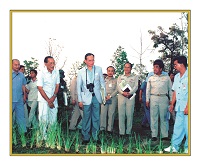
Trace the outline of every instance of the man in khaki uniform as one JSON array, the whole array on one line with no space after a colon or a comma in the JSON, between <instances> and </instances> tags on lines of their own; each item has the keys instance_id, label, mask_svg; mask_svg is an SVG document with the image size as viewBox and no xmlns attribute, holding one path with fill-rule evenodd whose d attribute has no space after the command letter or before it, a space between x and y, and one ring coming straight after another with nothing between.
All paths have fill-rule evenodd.
<instances>
[{"instance_id":1,"label":"man in khaki uniform","mask_svg":"<svg viewBox=\"0 0 200 166\"><path fill-rule=\"evenodd\" d=\"M117 78L116 80L113 76L115 72L115 70L113 66L109 66L108 68L107 66L107 77L105 78L106 90L107 95L106 99L106 103L105 104L101 104L101 108L100 123L100 130L109 131L107 132L111 132L113 131L113 127L114 121L115 113L117 102L117 92L118 94L117 87ZM107 118L108 115L108 120Z\"/></svg>"},{"instance_id":2,"label":"man in khaki uniform","mask_svg":"<svg viewBox=\"0 0 200 166\"><path fill-rule=\"evenodd\" d=\"M150 105L150 115L151 127L152 141L157 141L158 133L158 116L160 116L160 130L162 140L169 140L168 137L168 122L167 113L169 104L172 98L172 92L171 87L172 89L172 84L169 76L165 74L162 73L163 68L164 70L164 65L162 60L158 59L154 61L153 65L154 75L149 78L147 82L146 97L146 106L149 107ZM170 100L169 102L168 96L169 95Z\"/></svg>"},{"instance_id":3,"label":"man in khaki uniform","mask_svg":"<svg viewBox=\"0 0 200 166\"><path fill-rule=\"evenodd\" d=\"M131 74L132 66L132 64L128 62L124 64L124 74L118 77L117 82L117 88L119 93L118 98L118 105L119 131L120 136L122 136L126 134L129 135L131 134L133 120L133 116L135 103L135 92L137 91L138 87L138 76L133 74ZM120 85L122 84L123 83L130 86L130 90L129 92L125 91L123 91ZM127 120L126 122L126 126L125 124L125 120Z\"/></svg>"},{"instance_id":4,"label":"man in khaki uniform","mask_svg":"<svg viewBox=\"0 0 200 166\"><path fill-rule=\"evenodd\" d=\"M74 105L73 109L74 109L70 122L70 124L69 129L72 130L76 130L77 122L81 114L81 117L83 117L83 111L79 109L78 103L77 88L77 76L76 76L72 79L70 87L70 93L72 101L73 107Z\"/></svg>"}]
</instances>

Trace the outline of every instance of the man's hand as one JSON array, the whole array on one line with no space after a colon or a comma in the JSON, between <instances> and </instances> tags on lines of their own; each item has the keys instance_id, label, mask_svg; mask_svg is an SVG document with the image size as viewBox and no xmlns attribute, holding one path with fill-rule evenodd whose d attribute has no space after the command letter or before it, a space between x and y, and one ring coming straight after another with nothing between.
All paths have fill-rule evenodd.
<instances>
[{"instance_id":1,"label":"man's hand","mask_svg":"<svg viewBox=\"0 0 200 166\"><path fill-rule=\"evenodd\" d=\"M81 102L79 102L79 108L83 110L83 103Z\"/></svg>"},{"instance_id":2,"label":"man's hand","mask_svg":"<svg viewBox=\"0 0 200 166\"><path fill-rule=\"evenodd\" d=\"M50 108L54 108L55 107L53 103L53 102L50 101L52 100L49 100L47 101Z\"/></svg>"},{"instance_id":3,"label":"man's hand","mask_svg":"<svg viewBox=\"0 0 200 166\"><path fill-rule=\"evenodd\" d=\"M188 107L186 105L186 108L184 110L184 114L187 115L188 115Z\"/></svg>"},{"instance_id":4,"label":"man's hand","mask_svg":"<svg viewBox=\"0 0 200 166\"><path fill-rule=\"evenodd\" d=\"M76 104L76 100L72 100L72 105L75 105Z\"/></svg>"},{"instance_id":5,"label":"man's hand","mask_svg":"<svg viewBox=\"0 0 200 166\"><path fill-rule=\"evenodd\" d=\"M123 92L123 94L122 95L127 98L131 95L130 94L129 92Z\"/></svg>"},{"instance_id":6,"label":"man's hand","mask_svg":"<svg viewBox=\"0 0 200 166\"><path fill-rule=\"evenodd\" d=\"M143 98L139 97L139 102L142 103L142 99Z\"/></svg>"},{"instance_id":7,"label":"man's hand","mask_svg":"<svg viewBox=\"0 0 200 166\"><path fill-rule=\"evenodd\" d=\"M56 97L56 96L52 96L49 100L51 100L49 101L53 103L55 101Z\"/></svg>"},{"instance_id":8,"label":"man's hand","mask_svg":"<svg viewBox=\"0 0 200 166\"><path fill-rule=\"evenodd\" d=\"M26 100L27 98L25 93L23 96L23 102L26 103Z\"/></svg>"},{"instance_id":9,"label":"man's hand","mask_svg":"<svg viewBox=\"0 0 200 166\"><path fill-rule=\"evenodd\" d=\"M108 95L105 97L107 101L108 100L112 98L110 97L112 96Z\"/></svg>"},{"instance_id":10,"label":"man's hand","mask_svg":"<svg viewBox=\"0 0 200 166\"><path fill-rule=\"evenodd\" d=\"M169 111L172 112L174 111L174 105L172 104L170 104Z\"/></svg>"},{"instance_id":11,"label":"man's hand","mask_svg":"<svg viewBox=\"0 0 200 166\"><path fill-rule=\"evenodd\" d=\"M146 103L146 107L149 108L150 108L150 102L148 100Z\"/></svg>"}]
</instances>

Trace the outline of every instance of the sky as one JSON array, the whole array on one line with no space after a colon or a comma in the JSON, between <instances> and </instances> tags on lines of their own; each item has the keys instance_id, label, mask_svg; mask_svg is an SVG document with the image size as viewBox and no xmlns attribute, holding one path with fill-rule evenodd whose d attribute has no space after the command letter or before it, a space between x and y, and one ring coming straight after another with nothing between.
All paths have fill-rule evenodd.
<instances>
[{"instance_id":1,"label":"sky","mask_svg":"<svg viewBox=\"0 0 200 166\"><path fill-rule=\"evenodd\" d=\"M1 133L0 142L0 155L1 163L7 163L8 165L23 166L27 165L31 166L40 165L44 165L53 166L57 164L66 164L74 162L77 165L82 165L87 163L88 166L96 164L100 161L102 165L123 165L127 163L139 164L151 166L152 165L162 164L164 166L171 164L185 166L191 165L195 160L199 159L199 132L198 123L200 115L198 110L199 106L198 96L197 98L199 83L198 78L199 73L198 70L199 62L198 58L199 50L199 8L196 0L191 1L189 0L170 0L166 1L154 0L144 0L135 2L134 0L102 0L98 1L90 0L40 0L8 0L4 1L0 0L0 40L1 46L0 50L1 60L0 71L2 72L0 84L1 86L1 91L0 95L1 103L0 129ZM191 89L192 93L195 86L195 92L191 94L191 103L192 107L191 120L191 156L133 156L83 156L14 156L10 156L10 141L11 97L12 99L10 74L11 72L11 59L15 57L22 61L24 56L37 56L42 59L46 56L45 45L49 37L56 38L59 44L64 46L63 55L74 55L69 57L69 67L74 61L83 59L86 52L93 52L96 56L96 64L107 66L111 55L114 53L119 44L122 45L129 56L138 55L127 46L131 46L135 49L141 49L137 45L139 42L139 37L140 29L139 27L134 31L130 33L128 31L131 23L135 26L144 23L140 16L125 22L125 19L119 23L119 20L109 25L112 19L103 24L101 19L92 19L93 22L97 21L98 26L89 22L89 32L84 34L89 34L90 30L94 35L88 39L86 35L85 40L81 39L77 34L81 35L87 30L85 25L84 18L80 16L77 20L74 19L70 20L70 17L64 17L61 25L58 18L55 24L52 20L56 21L53 15L49 22L47 18L40 20L41 14L36 20L18 16L20 18L13 28L13 39L10 38L10 10L24 10L36 9L60 10L66 9L70 10L81 9L86 10L90 9L92 10L103 9L140 10L144 9L151 10L191 10L191 32L192 36L191 40L192 48L190 53L191 57L192 84ZM99 32L106 33L108 31L112 34L119 34L124 37L124 40L117 40ZM146 26L152 25L154 30L158 25L153 24L155 17L147 19L148 24L144 24L143 28L150 29ZM159 22L165 22L166 18L162 18ZM123 28L115 32L119 25ZM12 51L10 47L11 40L13 45ZM70 26L72 31L67 33ZM112 43L116 43L115 45L111 47ZM114 24L114 28L109 28ZM145 29L142 30L144 36ZM58 35L61 31L63 35ZM17 28L20 33L16 32ZM20 49L16 48L17 44ZM74 14L71 18L75 18ZM120 25L124 22L124 26ZM69 38L72 34L73 38ZM18 39L16 42L14 38ZM135 62L137 58L132 61ZM107 19L108 15L104 18ZM136 42L131 41L134 39ZM167 28L169 27L167 22ZM85 45L87 42L87 48Z\"/></svg>"},{"instance_id":2,"label":"sky","mask_svg":"<svg viewBox=\"0 0 200 166\"><path fill-rule=\"evenodd\" d=\"M91 12L83 12L79 11L75 12L52 12L13 12L12 32L13 36L12 40L13 44L13 58L19 59L22 65L24 60L31 60L31 56L39 60L39 69L42 69L44 57L47 56L47 53L49 38L53 39L53 45L55 49L58 45L63 47L60 53L60 58L57 65L57 70L63 65L63 61L67 58L66 64L63 69L67 74L75 61L83 62L85 53L92 52L95 56L95 65L101 66L104 72L106 72L106 68L111 64L111 60L115 51L117 50L118 46L122 46L126 52L128 59L131 63L138 64L141 50L141 43L140 39L142 36L142 52L146 50L142 56L142 62L146 67L148 71L152 71L152 65L149 60L155 60L160 55L156 50L152 52L153 46L152 48L153 43L151 37L147 30L157 30L157 26L162 26L168 33L168 28L175 23L181 26L181 12L162 12L164 11L156 12L140 11L124 12L111 12L109 11L99 12L95 11Z\"/></svg>"}]
</instances>

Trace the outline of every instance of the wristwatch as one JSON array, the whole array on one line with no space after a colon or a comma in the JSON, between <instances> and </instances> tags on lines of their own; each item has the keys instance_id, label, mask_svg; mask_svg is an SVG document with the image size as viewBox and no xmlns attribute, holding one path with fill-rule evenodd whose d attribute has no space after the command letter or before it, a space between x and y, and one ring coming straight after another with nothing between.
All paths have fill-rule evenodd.
<instances>
[{"instance_id":1,"label":"wristwatch","mask_svg":"<svg viewBox=\"0 0 200 166\"><path fill-rule=\"evenodd\" d=\"M57 97L56 93L55 95L54 93L53 96Z\"/></svg>"}]
</instances>

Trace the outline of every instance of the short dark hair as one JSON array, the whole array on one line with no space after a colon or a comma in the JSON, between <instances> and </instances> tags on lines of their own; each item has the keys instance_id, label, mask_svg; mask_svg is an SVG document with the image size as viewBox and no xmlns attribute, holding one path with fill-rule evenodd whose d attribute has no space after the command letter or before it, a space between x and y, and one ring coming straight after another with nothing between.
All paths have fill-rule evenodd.
<instances>
[{"instance_id":1,"label":"short dark hair","mask_svg":"<svg viewBox=\"0 0 200 166\"><path fill-rule=\"evenodd\" d=\"M123 65L126 66L124 65L129 64L132 70L133 65L131 64L133 63L127 62Z\"/></svg>"},{"instance_id":2,"label":"short dark hair","mask_svg":"<svg viewBox=\"0 0 200 166\"><path fill-rule=\"evenodd\" d=\"M37 70L33 69L32 70L31 68L30 73L33 72L37 75Z\"/></svg>"},{"instance_id":3,"label":"short dark hair","mask_svg":"<svg viewBox=\"0 0 200 166\"><path fill-rule=\"evenodd\" d=\"M182 55L183 56L177 56L173 58L173 62L177 60L177 61L179 64L183 64L185 67L186 69L188 65L187 64L187 58L186 57Z\"/></svg>"},{"instance_id":4,"label":"short dark hair","mask_svg":"<svg viewBox=\"0 0 200 166\"><path fill-rule=\"evenodd\" d=\"M85 56L85 60L87 60L87 56L91 56L92 54L93 58L95 56L91 53L87 53Z\"/></svg>"},{"instance_id":5,"label":"short dark hair","mask_svg":"<svg viewBox=\"0 0 200 166\"><path fill-rule=\"evenodd\" d=\"M112 66L108 66L107 69L108 71L108 68L113 68L115 73L115 68Z\"/></svg>"},{"instance_id":6,"label":"short dark hair","mask_svg":"<svg viewBox=\"0 0 200 166\"><path fill-rule=\"evenodd\" d=\"M160 59L156 59L153 64L154 65L152 66L157 65L161 68L162 68L163 71L164 69L164 64L162 60Z\"/></svg>"},{"instance_id":7,"label":"short dark hair","mask_svg":"<svg viewBox=\"0 0 200 166\"><path fill-rule=\"evenodd\" d=\"M25 68L25 66L24 65L20 65L19 71L21 68Z\"/></svg>"},{"instance_id":8,"label":"short dark hair","mask_svg":"<svg viewBox=\"0 0 200 166\"><path fill-rule=\"evenodd\" d=\"M46 56L44 60L44 63L48 63L48 59L50 58L54 58L51 56Z\"/></svg>"}]
</instances>

